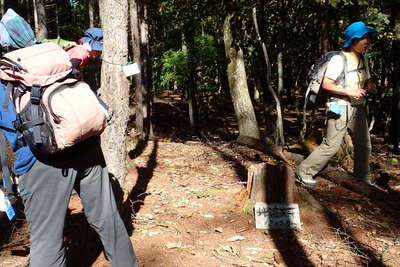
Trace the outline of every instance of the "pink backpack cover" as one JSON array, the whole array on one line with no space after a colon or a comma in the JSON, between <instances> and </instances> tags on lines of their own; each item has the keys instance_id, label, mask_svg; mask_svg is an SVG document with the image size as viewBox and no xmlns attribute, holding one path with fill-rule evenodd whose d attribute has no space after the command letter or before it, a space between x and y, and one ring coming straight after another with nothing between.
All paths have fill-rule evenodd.
<instances>
[{"instance_id":1,"label":"pink backpack cover","mask_svg":"<svg viewBox=\"0 0 400 267\"><path fill-rule=\"evenodd\" d=\"M100 103L96 95L85 82L67 77L72 71L68 55L62 48L53 43L46 43L21 49L5 54L0 60L0 78L5 81L18 82L11 93L19 120L17 125L21 125L20 131L16 125L17 131L21 132L25 140L33 150L43 154L52 154L70 147L90 137L101 133L106 126L110 116L106 107ZM40 86L42 90L39 104L33 104L31 97L32 86ZM26 129L25 125L35 120L41 122L36 129ZM20 88L25 88L26 92L20 93ZM39 109L39 112L32 112L33 109ZM39 114L39 118L34 118L35 114ZM18 86L19 82L25 86ZM36 132L38 136L31 135Z\"/></svg>"}]
</instances>

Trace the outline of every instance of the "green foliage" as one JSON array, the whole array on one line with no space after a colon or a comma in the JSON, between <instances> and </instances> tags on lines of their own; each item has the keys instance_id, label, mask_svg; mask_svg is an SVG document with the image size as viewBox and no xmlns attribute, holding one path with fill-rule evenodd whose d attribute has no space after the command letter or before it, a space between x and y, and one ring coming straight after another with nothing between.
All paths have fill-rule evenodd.
<instances>
[{"instance_id":1,"label":"green foliage","mask_svg":"<svg viewBox=\"0 0 400 267\"><path fill-rule=\"evenodd\" d=\"M215 91L218 86L215 81L218 74L218 67L221 66L223 58L223 54L217 44L214 36L207 34L203 34L195 37L195 41L194 46L192 58L193 56L194 58L193 62L196 62L197 66L198 87L198 91L202 93Z\"/></svg>"},{"instance_id":2,"label":"green foliage","mask_svg":"<svg viewBox=\"0 0 400 267\"><path fill-rule=\"evenodd\" d=\"M161 58L161 65L160 86L165 89L174 86L174 83L177 87L181 87L186 85L190 75L189 68L189 63L188 56L181 50L173 50L171 49L165 52L164 52Z\"/></svg>"}]
</instances>

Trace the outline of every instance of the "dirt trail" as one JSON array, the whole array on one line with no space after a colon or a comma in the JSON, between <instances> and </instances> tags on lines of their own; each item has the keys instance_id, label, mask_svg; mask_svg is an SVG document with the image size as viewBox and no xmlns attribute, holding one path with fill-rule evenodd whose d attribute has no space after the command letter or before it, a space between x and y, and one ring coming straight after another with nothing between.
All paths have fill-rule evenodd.
<instances>
[{"instance_id":1,"label":"dirt trail","mask_svg":"<svg viewBox=\"0 0 400 267\"><path fill-rule=\"evenodd\" d=\"M176 143L159 141L148 143L139 157L129 160L130 174L124 188L130 192L130 198L121 209L127 222L133 245L142 266L249 266L364 266L367 262L372 266L400 266L399 215L387 210L381 203L373 203L340 187L319 178L320 185L310 192L333 213L329 216L308 210L301 210L301 218L303 226L301 231L263 231L255 229L251 216L244 214L241 206L246 198L244 181L247 177L244 161L261 158L253 152L225 143L207 145L199 142ZM81 232L86 223L75 196L70 204L71 214L66 230L68 248L77 266L111 266L104 258L98 241L92 231ZM26 259L26 255L21 257L6 255L0 257L0 266L17 266ZM83 255L88 255L82 264ZM6 253L12 254L12 249Z\"/></svg>"}]
</instances>

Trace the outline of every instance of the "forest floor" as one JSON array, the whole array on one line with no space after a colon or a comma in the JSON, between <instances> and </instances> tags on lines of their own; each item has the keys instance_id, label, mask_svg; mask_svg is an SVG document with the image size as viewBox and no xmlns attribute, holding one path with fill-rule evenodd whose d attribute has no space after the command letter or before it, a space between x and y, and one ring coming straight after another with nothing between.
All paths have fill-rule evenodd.
<instances>
[{"instance_id":1,"label":"forest floor","mask_svg":"<svg viewBox=\"0 0 400 267\"><path fill-rule=\"evenodd\" d=\"M120 204L120 208L141 266L288 266L400 266L400 212L382 202L371 200L317 176L318 186L307 189L330 213L323 213L308 209L300 209L301 229L281 230L256 230L253 216L245 212L243 206L248 196L246 191L247 171L246 167L251 163L276 161L269 156L257 151L238 145L232 137L237 135L231 111L218 111L219 117L211 116L208 125L214 129L207 132L208 140L192 138L187 132L181 132L189 125L171 95L154 104L157 118L154 131L158 138L139 145L131 138L127 148L130 158L128 163L129 171L125 184L120 187L116 186L116 194ZM78 198L74 193L71 199L65 230L67 254L72 266L112 266L105 259L100 242L85 220ZM27 227L23 219L19 219L15 224L8 226L9 240L0 240L0 266L27 266L29 251L29 239ZM391 194L400 193L400 180L399 157L390 153L384 145L382 137L373 134L373 163L380 168L373 168L374 175L383 170L392 177L384 191L390 190ZM1 217L0 234L7 223ZM349 168L346 162L341 162L344 169ZM291 123L291 118L285 118L285 123ZM124 199L122 191L127 192Z\"/></svg>"}]
</instances>

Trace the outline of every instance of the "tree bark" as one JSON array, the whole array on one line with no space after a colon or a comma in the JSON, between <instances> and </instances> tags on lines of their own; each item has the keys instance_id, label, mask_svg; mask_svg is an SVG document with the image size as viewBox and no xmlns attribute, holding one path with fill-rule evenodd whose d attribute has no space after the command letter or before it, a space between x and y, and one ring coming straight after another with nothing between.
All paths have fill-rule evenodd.
<instances>
[{"instance_id":1,"label":"tree bark","mask_svg":"<svg viewBox=\"0 0 400 267\"><path fill-rule=\"evenodd\" d=\"M151 110L150 96L151 80L151 62L149 42L149 14L148 0L141 0L139 1L132 1L130 8L131 16L131 23L134 61L140 65L141 73L135 76L135 87L136 105L135 109L136 123L135 121L136 128L135 130L137 137L143 140L147 139L151 133L151 122L150 118Z\"/></svg>"},{"instance_id":2,"label":"tree bark","mask_svg":"<svg viewBox=\"0 0 400 267\"><path fill-rule=\"evenodd\" d=\"M260 134L253 106L251 100L248 88L243 56L242 50L236 51L236 49L232 47L233 38L230 26L230 20L233 15L228 15L225 20L223 32L224 35L225 51L227 57L230 61L228 65L227 70L229 84L231 97L239 127L239 135L249 136L260 140Z\"/></svg>"},{"instance_id":3,"label":"tree bark","mask_svg":"<svg viewBox=\"0 0 400 267\"><path fill-rule=\"evenodd\" d=\"M189 78L186 87L187 95L188 109L190 125L191 132L192 136L197 136L199 128L199 116L196 94L195 69L196 64L194 62L190 62L189 65L190 70L189 71ZM193 38L194 34L193 32L189 33L182 32L182 51L187 57L189 53L188 50L190 49L193 50L194 42ZM187 41L186 36L190 36ZM189 44L189 48L188 47Z\"/></svg>"},{"instance_id":4,"label":"tree bark","mask_svg":"<svg viewBox=\"0 0 400 267\"><path fill-rule=\"evenodd\" d=\"M330 7L329 3L325 0L322 0L320 4L320 22L321 30L320 43L322 55L330 51L331 49L330 35L332 34L330 26L330 22L329 11Z\"/></svg>"},{"instance_id":5,"label":"tree bark","mask_svg":"<svg viewBox=\"0 0 400 267\"><path fill-rule=\"evenodd\" d=\"M373 200L380 201L384 201L386 204L398 209L398 204L400 200L398 196L388 194L388 193L376 187L363 182L358 180L353 176L345 172L341 171L331 166L327 166L324 170L319 173L318 175L323 177L327 179L354 192Z\"/></svg>"},{"instance_id":6,"label":"tree bark","mask_svg":"<svg viewBox=\"0 0 400 267\"><path fill-rule=\"evenodd\" d=\"M393 92L392 101L391 121L390 130L390 140L393 145L394 152L399 153L400 151L399 145L400 131L400 75L400 4L392 5L391 23L395 34L397 38L393 41L391 58L394 60L395 66L391 75L392 79Z\"/></svg>"},{"instance_id":7,"label":"tree bark","mask_svg":"<svg viewBox=\"0 0 400 267\"><path fill-rule=\"evenodd\" d=\"M102 145L109 171L121 184L124 180L126 175L126 159L127 155L126 146L126 139L127 125L129 117L129 83L125 76L121 70L121 66L126 65L128 52L127 20L128 12L128 5L126 0L100 0L99 3L103 34L104 34L103 59L101 78L102 95L114 113L112 122L106 129L101 137Z\"/></svg>"},{"instance_id":8,"label":"tree bark","mask_svg":"<svg viewBox=\"0 0 400 267\"><path fill-rule=\"evenodd\" d=\"M5 13L5 0L0 0L0 6L1 18Z\"/></svg>"},{"instance_id":9,"label":"tree bark","mask_svg":"<svg viewBox=\"0 0 400 267\"><path fill-rule=\"evenodd\" d=\"M256 12L256 8L253 8L253 20L258 39L261 43L262 48L267 69L267 75L266 73L267 83L267 87L269 91L273 97L276 103L276 110L277 114L276 123L276 128L278 132L278 137L275 141L276 143L285 144L283 129L283 124L282 113L281 104L279 98L273 89L271 85L271 66L265 43L262 40L261 36L259 32L257 19Z\"/></svg>"},{"instance_id":10,"label":"tree bark","mask_svg":"<svg viewBox=\"0 0 400 267\"><path fill-rule=\"evenodd\" d=\"M35 27L36 37L38 40L42 40L47 39L48 32L47 31L47 20L45 8L45 1L43 0L33 0L34 8L34 15Z\"/></svg>"},{"instance_id":11,"label":"tree bark","mask_svg":"<svg viewBox=\"0 0 400 267\"><path fill-rule=\"evenodd\" d=\"M87 0L87 4L88 18L88 23L89 27L95 27L95 1L93 0Z\"/></svg>"}]
</instances>

